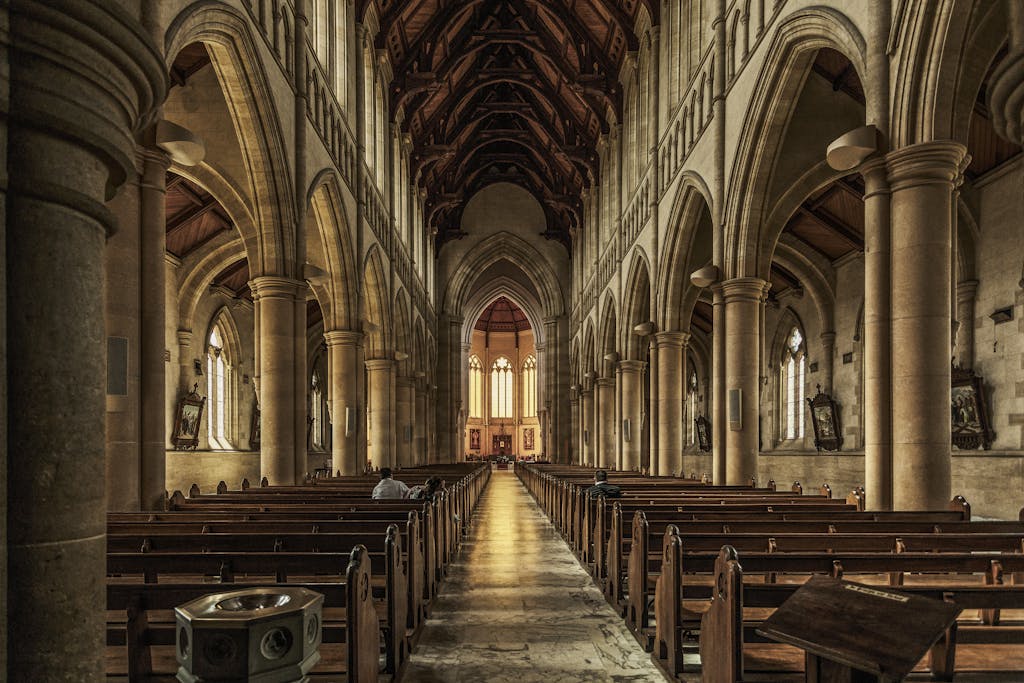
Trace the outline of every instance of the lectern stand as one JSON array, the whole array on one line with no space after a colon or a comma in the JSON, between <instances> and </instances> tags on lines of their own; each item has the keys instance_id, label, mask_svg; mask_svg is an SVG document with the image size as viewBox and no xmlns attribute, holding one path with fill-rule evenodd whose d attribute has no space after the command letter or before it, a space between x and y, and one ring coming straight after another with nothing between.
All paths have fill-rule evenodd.
<instances>
[{"instance_id":1,"label":"lectern stand","mask_svg":"<svg viewBox=\"0 0 1024 683\"><path fill-rule=\"evenodd\" d=\"M806 658L806 680L810 683L886 683L902 680L926 654L933 644L952 627L961 609L954 604L865 585L817 576L800 588L769 617L756 631L763 636L804 650Z\"/></svg>"}]
</instances>

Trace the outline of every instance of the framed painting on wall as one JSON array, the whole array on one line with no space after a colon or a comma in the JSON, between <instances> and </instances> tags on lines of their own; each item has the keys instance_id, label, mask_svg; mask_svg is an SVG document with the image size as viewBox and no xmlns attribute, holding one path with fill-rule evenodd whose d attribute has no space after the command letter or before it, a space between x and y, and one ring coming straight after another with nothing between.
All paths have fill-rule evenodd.
<instances>
[{"instance_id":1,"label":"framed painting on wall","mask_svg":"<svg viewBox=\"0 0 1024 683\"><path fill-rule=\"evenodd\" d=\"M525 428L523 432L523 447L525 451L530 451L534 449L535 445L535 432L534 428Z\"/></svg>"},{"instance_id":2,"label":"framed painting on wall","mask_svg":"<svg viewBox=\"0 0 1024 683\"><path fill-rule=\"evenodd\" d=\"M256 451L260 450L261 428L261 420L260 409L256 406L254 406L252 413L249 444L251 450Z\"/></svg>"},{"instance_id":3,"label":"framed painting on wall","mask_svg":"<svg viewBox=\"0 0 1024 683\"><path fill-rule=\"evenodd\" d=\"M470 450L479 451L481 447L481 429L470 429Z\"/></svg>"},{"instance_id":4,"label":"framed painting on wall","mask_svg":"<svg viewBox=\"0 0 1024 683\"><path fill-rule=\"evenodd\" d=\"M712 447L710 431L710 424L705 416L701 415L695 418L695 427L697 435L699 448L703 452L710 452Z\"/></svg>"},{"instance_id":5,"label":"framed painting on wall","mask_svg":"<svg viewBox=\"0 0 1024 683\"><path fill-rule=\"evenodd\" d=\"M995 436L987 410L987 404L984 385L981 377L972 370L954 366L952 370L951 405L951 425L952 445L964 450L982 448L988 451Z\"/></svg>"},{"instance_id":6,"label":"framed painting on wall","mask_svg":"<svg viewBox=\"0 0 1024 683\"><path fill-rule=\"evenodd\" d=\"M206 398L198 394L198 384L195 383L191 392L179 399L172 438L175 448L182 450L196 450L198 443L198 437Z\"/></svg>"},{"instance_id":7,"label":"framed painting on wall","mask_svg":"<svg viewBox=\"0 0 1024 683\"><path fill-rule=\"evenodd\" d=\"M817 394L812 398L806 398L809 407L814 431L815 447L819 452L823 450L836 451L840 449L843 442L837 404L829 395L822 392L820 383L817 387Z\"/></svg>"}]
</instances>

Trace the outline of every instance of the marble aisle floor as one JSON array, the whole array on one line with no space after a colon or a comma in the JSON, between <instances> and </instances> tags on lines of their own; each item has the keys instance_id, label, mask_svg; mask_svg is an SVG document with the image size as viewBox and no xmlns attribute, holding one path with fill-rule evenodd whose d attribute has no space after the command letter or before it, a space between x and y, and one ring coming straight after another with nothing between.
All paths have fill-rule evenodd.
<instances>
[{"instance_id":1,"label":"marble aisle floor","mask_svg":"<svg viewBox=\"0 0 1024 683\"><path fill-rule=\"evenodd\" d=\"M662 682L666 680L631 635L512 471L495 471L476 511L472 531L465 540L461 555L454 561L408 665L404 680L411 683L521 683Z\"/></svg>"}]
</instances>

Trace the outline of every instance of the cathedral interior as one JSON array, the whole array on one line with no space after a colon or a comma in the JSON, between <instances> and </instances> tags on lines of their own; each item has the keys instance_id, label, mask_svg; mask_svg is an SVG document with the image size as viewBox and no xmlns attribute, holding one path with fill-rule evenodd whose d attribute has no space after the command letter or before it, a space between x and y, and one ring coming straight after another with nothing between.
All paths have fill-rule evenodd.
<instances>
[{"instance_id":1,"label":"cathedral interior","mask_svg":"<svg viewBox=\"0 0 1024 683\"><path fill-rule=\"evenodd\" d=\"M10 681L110 680L106 612L111 515L168 510L176 493L301 486L318 473L341 482L387 469L468 472L462 464L506 460L557 528L559 521L529 467L600 468L612 475L760 488L854 491L865 511L937 511L962 495L975 520L1018 522L1024 494L1024 4L1014 0L80 0L13 0L0 6L0 231L6 277L0 281L0 444L0 530L0 654ZM455 656L425 634L405 671L405 680L661 680L629 638L592 643L589 630L580 639L619 653L619 667L591 671L566 655L563 673L484 672L441 678L429 666ZM467 482L465 514L482 500L474 531L551 541L534 527L513 533L509 516L532 523L534 504L510 475L479 490ZM448 576L456 591L469 591L493 552L475 547Z\"/></svg>"}]
</instances>

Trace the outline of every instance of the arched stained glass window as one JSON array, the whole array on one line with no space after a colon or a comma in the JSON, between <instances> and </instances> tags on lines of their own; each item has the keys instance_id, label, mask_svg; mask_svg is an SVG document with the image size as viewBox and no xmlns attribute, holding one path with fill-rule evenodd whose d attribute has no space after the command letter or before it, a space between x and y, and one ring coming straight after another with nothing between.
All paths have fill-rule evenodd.
<instances>
[{"instance_id":1,"label":"arched stained glass window","mask_svg":"<svg viewBox=\"0 0 1024 683\"><path fill-rule=\"evenodd\" d=\"M513 414L512 404L513 394L513 367L507 357L500 357L492 363L491 380L491 418L511 418Z\"/></svg>"},{"instance_id":2,"label":"arched stained glass window","mask_svg":"<svg viewBox=\"0 0 1024 683\"><path fill-rule=\"evenodd\" d=\"M476 355L472 355L469 360L469 406L471 418L479 418L483 417L482 395L483 391L482 382L482 365L480 359Z\"/></svg>"},{"instance_id":3,"label":"arched stained glass window","mask_svg":"<svg viewBox=\"0 0 1024 683\"><path fill-rule=\"evenodd\" d=\"M537 413L537 364L536 359L533 355L529 355L526 359L523 365L522 379L523 405L523 417L536 417Z\"/></svg>"},{"instance_id":4,"label":"arched stained glass window","mask_svg":"<svg viewBox=\"0 0 1024 683\"><path fill-rule=\"evenodd\" d=\"M782 431L785 439L799 439L804 437L805 408L806 350L803 334L797 327L793 327L788 337L780 365L780 386L782 390L781 402L783 406Z\"/></svg>"},{"instance_id":5,"label":"arched stained glass window","mask_svg":"<svg viewBox=\"0 0 1024 683\"><path fill-rule=\"evenodd\" d=\"M687 430L687 444L692 445L697 443L697 437L695 425L695 421L699 413L697 404L698 396L697 392L698 382L697 374L695 370L691 370L687 385L687 405L688 409Z\"/></svg>"},{"instance_id":6,"label":"arched stained glass window","mask_svg":"<svg viewBox=\"0 0 1024 683\"><path fill-rule=\"evenodd\" d=\"M313 448L318 449L324 449L324 437L325 427L323 397L322 386L318 372L314 371L312 376L310 402L311 400L310 413L310 417L312 421L312 430L311 439Z\"/></svg>"},{"instance_id":7,"label":"arched stained glass window","mask_svg":"<svg viewBox=\"0 0 1024 683\"><path fill-rule=\"evenodd\" d=\"M208 437L210 447L216 449L227 449L232 448L227 438L227 415L230 408L230 360L222 332L219 325L214 325L208 340L207 367L207 399Z\"/></svg>"}]
</instances>

